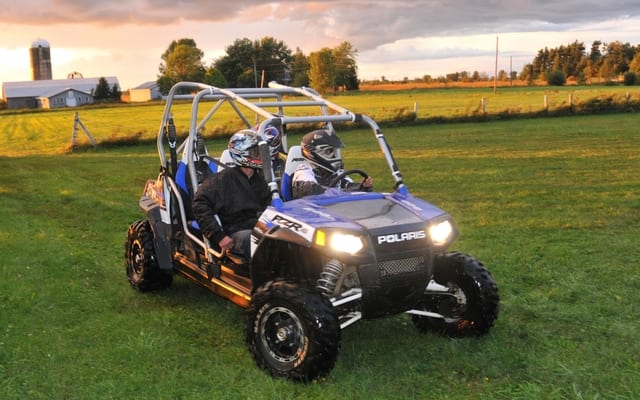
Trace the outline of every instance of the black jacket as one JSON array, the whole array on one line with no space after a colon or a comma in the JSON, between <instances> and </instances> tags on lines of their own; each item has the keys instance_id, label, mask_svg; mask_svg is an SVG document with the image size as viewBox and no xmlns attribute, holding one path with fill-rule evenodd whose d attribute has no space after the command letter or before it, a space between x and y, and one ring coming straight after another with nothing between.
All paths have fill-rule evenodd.
<instances>
[{"instance_id":1,"label":"black jacket","mask_svg":"<svg viewBox=\"0 0 640 400\"><path fill-rule=\"evenodd\" d=\"M269 203L270 195L265 179L257 170L250 179L245 175L239 167L229 167L208 178L199 186L193 202L193 212L203 234L216 245L225 236L246 229L252 229L255 225L259 215ZM219 225L215 217L217 214L223 226Z\"/></svg>"}]
</instances>

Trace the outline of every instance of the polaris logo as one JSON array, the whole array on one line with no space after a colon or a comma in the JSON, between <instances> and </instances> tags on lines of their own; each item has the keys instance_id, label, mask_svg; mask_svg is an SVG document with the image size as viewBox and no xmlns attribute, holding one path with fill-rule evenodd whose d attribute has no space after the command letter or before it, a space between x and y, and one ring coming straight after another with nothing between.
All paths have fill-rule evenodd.
<instances>
[{"instance_id":1,"label":"polaris logo","mask_svg":"<svg viewBox=\"0 0 640 400\"><path fill-rule=\"evenodd\" d=\"M385 243L389 244L394 243L407 241L412 240L422 239L426 237L426 234L424 230L419 231L408 232L385 235L378 236L377 239L378 245Z\"/></svg>"}]
</instances>

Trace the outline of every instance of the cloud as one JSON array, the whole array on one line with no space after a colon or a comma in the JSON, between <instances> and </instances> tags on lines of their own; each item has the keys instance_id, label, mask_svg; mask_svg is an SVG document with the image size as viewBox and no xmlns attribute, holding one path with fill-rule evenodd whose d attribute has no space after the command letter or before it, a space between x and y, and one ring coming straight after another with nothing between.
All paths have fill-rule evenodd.
<instances>
[{"instance_id":1,"label":"cloud","mask_svg":"<svg viewBox=\"0 0 640 400\"><path fill-rule=\"evenodd\" d=\"M306 54L324 47L333 47L347 40L358 50L359 77L367 80L385 74L390 79L408 76L436 75L463 70L492 71L496 36L500 36L501 57L513 57L515 69L519 70L522 64L531 61L538 49L557 46L579 40L589 46L592 40L636 41L639 33L640 2L636 0L587 1L463 0L454 3L441 0L333 0L315 1L293 0L276 1L264 0L116 0L106 1L84 0L0 0L0 49L6 52L28 45L39 36L51 42L55 76L79 69L87 75L119 75L124 86L155 78L161 54L173 40L192 37L204 52L207 64L224 53L224 48L240 38L258 39L267 35L281 40L292 49L300 48ZM7 72L13 68L0 59L0 72L5 80L12 80ZM62 56L74 53L70 60ZM19 79L28 79L23 73Z\"/></svg>"},{"instance_id":2,"label":"cloud","mask_svg":"<svg viewBox=\"0 0 640 400\"><path fill-rule=\"evenodd\" d=\"M35 25L44 24L92 23L105 26L115 26L128 24L145 25L163 25L184 22L214 22L237 21L240 33L242 24L263 21L295 22L306 27L306 33L320 35L340 41L348 40L365 50L398 40L418 37L443 36L505 32L566 31L585 23L640 16L640 2L625 0L596 1L504 0L444 2L440 0L388 0L268 1L148 0L119 0L105 1L83 0L35 0L23 1L3 0L1 21L6 23Z\"/></svg>"}]
</instances>

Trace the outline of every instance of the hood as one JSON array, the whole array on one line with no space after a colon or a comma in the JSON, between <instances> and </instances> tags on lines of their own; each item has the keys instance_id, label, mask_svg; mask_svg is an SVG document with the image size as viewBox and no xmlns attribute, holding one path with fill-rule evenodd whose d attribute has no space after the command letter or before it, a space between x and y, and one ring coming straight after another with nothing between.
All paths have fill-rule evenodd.
<instances>
[{"instance_id":1,"label":"hood","mask_svg":"<svg viewBox=\"0 0 640 400\"><path fill-rule=\"evenodd\" d=\"M282 207L278 209L271 208L264 213L261 219L268 223L273 223L290 228L310 240L317 228L333 228L364 232L371 234L386 232L399 232L404 231L409 227L424 227L427 222L446 213L442 210L426 201L407 195L402 195L398 193L380 193L342 192L329 190L322 194L284 203Z\"/></svg>"}]
</instances>

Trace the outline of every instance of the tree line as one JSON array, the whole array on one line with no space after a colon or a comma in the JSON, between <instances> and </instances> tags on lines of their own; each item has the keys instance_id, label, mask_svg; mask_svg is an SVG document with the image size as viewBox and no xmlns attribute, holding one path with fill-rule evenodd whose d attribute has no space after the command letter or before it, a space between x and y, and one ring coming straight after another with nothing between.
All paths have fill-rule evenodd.
<instances>
[{"instance_id":1,"label":"tree line","mask_svg":"<svg viewBox=\"0 0 640 400\"><path fill-rule=\"evenodd\" d=\"M618 41L607 43L598 40L593 42L588 53L583 42L575 41L570 44L550 49L546 48L539 50L532 63L525 65L518 78L526 81L539 80L549 80L554 77L572 77L579 83L588 83L595 78L607 81L614 81L623 75L625 83L635 84L636 77L640 72L640 45L632 46L631 44Z\"/></svg>"},{"instance_id":2,"label":"tree line","mask_svg":"<svg viewBox=\"0 0 640 400\"><path fill-rule=\"evenodd\" d=\"M259 40L237 39L225 49L225 54L206 66L203 61L204 52L197 47L193 39L185 38L173 41L162 55L157 82L165 95L174 84L181 81L197 81L220 87L261 87L273 80L294 86L310 86L322 93L359 89L360 81L358 77L357 56L358 52L348 40L333 48L323 48L306 55L298 48L293 52L284 42L271 37L265 37ZM518 79L532 84L537 81L545 81L553 85L563 85L569 78L581 84L590 83L596 80L607 82L619 81L622 76L625 84L636 85L640 71L640 46L618 41L607 43L594 40L588 52L584 42L577 41L554 48L545 48L538 51L531 63L526 64L520 72L500 70L495 78L502 81ZM428 75L411 80L405 76L404 82L471 82L495 79L487 73L458 71L434 78ZM379 80L367 83L383 83L388 82L383 75Z\"/></svg>"},{"instance_id":3,"label":"tree line","mask_svg":"<svg viewBox=\"0 0 640 400\"><path fill-rule=\"evenodd\" d=\"M263 87L273 80L295 86L310 86L322 93L332 92L340 89L349 90L359 90L359 80L357 74L357 50L347 40L334 48L323 48L306 56L299 48L294 52L282 41L268 36L258 40L251 40L247 38L237 39L225 49L225 54L206 66L203 61L204 52L197 47L194 39L186 38L173 41L162 55L157 82L161 92L166 94L175 83L182 81L203 82L214 86L235 88L242 87Z\"/></svg>"}]
</instances>

